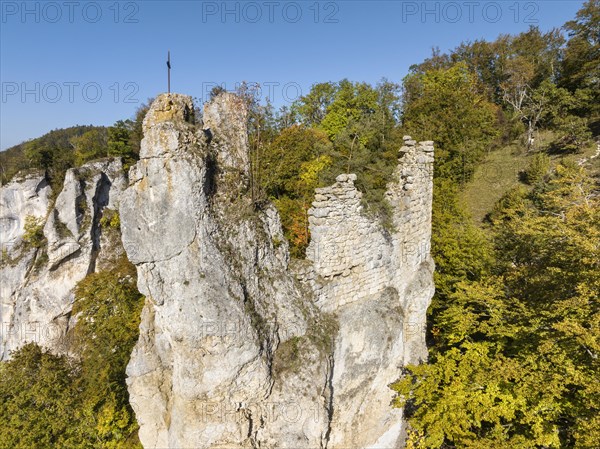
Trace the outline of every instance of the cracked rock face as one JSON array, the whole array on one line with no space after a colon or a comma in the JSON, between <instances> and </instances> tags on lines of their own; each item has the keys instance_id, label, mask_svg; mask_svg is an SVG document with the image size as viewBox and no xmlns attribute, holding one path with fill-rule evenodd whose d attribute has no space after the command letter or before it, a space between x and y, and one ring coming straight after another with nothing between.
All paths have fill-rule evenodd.
<instances>
[{"instance_id":1,"label":"cracked rock face","mask_svg":"<svg viewBox=\"0 0 600 449\"><path fill-rule=\"evenodd\" d=\"M297 447L315 447L324 437L327 415L306 414L311 407L325 408L327 360L307 337L303 343L311 362L292 374L273 374L277 346L306 334L307 318L318 312L309 304L304 304L300 285L287 274L287 253L284 247L276 248L273 239L284 240L278 216L272 207L255 214L249 201L242 195L246 182L244 170L214 165L212 161L227 161L222 153L244 141L238 134L245 121L245 112L226 108L230 104L242 107L234 96L222 95L222 105L213 105L205 110L205 119L214 138L207 144L207 133L182 119L164 122L153 105L146 118L146 129L140 160L130 173L131 184L122 197L121 214L124 247L138 269L138 289L148 297L143 313L139 339L127 370L131 401L140 425L140 438L145 447L254 447L259 440L280 444L283 435ZM159 105L168 101L183 108L192 104L188 97L172 95L159 97ZM303 411L292 417L298 424L289 429L290 414L296 411L297 406ZM321 379L322 388L315 387L314 378Z\"/></svg>"},{"instance_id":2,"label":"cracked rock face","mask_svg":"<svg viewBox=\"0 0 600 449\"><path fill-rule=\"evenodd\" d=\"M277 211L270 205L257 210L250 199L248 146L245 127L246 111L238 97L224 92L204 107L203 128L194 124L191 97L169 93L159 96L146 115L140 161L131 169L129 186L119 197L123 245L130 260L138 267L138 288L146 297L139 338L127 369L130 399L139 423L144 448L315 448L402 447L403 425L401 411L390 408L393 393L387 386L397 378L403 365L426 358L424 337L425 313L433 292L432 276L433 266L429 253L433 149L430 142L417 143L407 138L399 154L399 166L388 186L388 198L393 208L394 231L388 231L362 214L354 175L340 175L333 186L318 190L309 218L312 239L306 260L291 262Z\"/></svg>"},{"instance_id":3,"label":"cracked rock face","mask_svg":"<svg viewBox=\"0 0 600 449\"><path fill-rule=\"evenodd\" d=\"M67 349L65 336L69 327L74 296L73 290L77 283L87 275L100 269L122 249L119 242L105 240L99 222L102 212L106 207L118 211L118 196L127 183L120 161L106 161L91 162L79 168L67 171L62 189L51 206L49 199L50 187L43 175L31 175L24 178L17 178L0 189L0 237L3 247L3 259L0 268L0 317L2 324L0 335L0 360L8 358L11 352L29 342L35 342L58 353ZM38 219L45 241L38 249L23 240L26 217Z\"/></svg>"}]
</instances>

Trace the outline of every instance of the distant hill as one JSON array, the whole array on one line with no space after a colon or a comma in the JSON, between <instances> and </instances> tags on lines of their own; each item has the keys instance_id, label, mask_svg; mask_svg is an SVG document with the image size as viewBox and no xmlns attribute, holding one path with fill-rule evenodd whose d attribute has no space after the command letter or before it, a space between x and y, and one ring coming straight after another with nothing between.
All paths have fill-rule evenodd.
<instances>
[{"instance_id":1,"label":"distant hill","mask_svg":"<svg viewBox=\"0 0 600 449\"><path fill-rule=\"evenodd\" d=\"M142 124L145 114L152 99L148 99L148 103L139 105L131 119L119 120L109 127L88 125L77 125L72 127L53 130L43 136L20 143L0 153L0 181L2 185L10 181L15 174L22 170L31 169L45 170L52 186L61 186L66 171L70 168L80 166L87 162L109 156L120 158L127 165L137 160L143 135Z\"/></svg>"},{"instance_id":2,"label":"distant hill","mask_svg":"<svg viewBox=\"0 0 600 449\"><path fill-rule=\"evenodd\" d=\"M62 159L70 159L74 157L74 148L71 142L71 138L78 137L91 130L98 130L105 133L106 128L89 125L77 125L72 127L53 130L46 134L40 137L26 141L0 152L0 169L1 183L5 184L18 172L25 169L36 168L46 168ZM32 160L32 153L36 153L36 160ZM29 155L26 153L28 148L31 150Z\"/></svg>"}]
</instances>

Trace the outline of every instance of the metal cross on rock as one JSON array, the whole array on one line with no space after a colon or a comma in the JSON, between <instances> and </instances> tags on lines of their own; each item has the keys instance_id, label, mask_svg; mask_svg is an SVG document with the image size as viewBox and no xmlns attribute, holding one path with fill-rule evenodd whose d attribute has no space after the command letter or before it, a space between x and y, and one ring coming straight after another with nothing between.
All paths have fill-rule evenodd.
<instances>
[{"instance_id":1,"label":"metal cross on rock","mask_svg":"<svg viewBox=\"0 0 600 449\"><path fill-rule=\"evenodd\" d=\"M170 95L170 73L171 69L170 56L170 51L168 51L168 58L166 64L167 64L168 72L168 92Z\"/></svg>"}]
</instances>

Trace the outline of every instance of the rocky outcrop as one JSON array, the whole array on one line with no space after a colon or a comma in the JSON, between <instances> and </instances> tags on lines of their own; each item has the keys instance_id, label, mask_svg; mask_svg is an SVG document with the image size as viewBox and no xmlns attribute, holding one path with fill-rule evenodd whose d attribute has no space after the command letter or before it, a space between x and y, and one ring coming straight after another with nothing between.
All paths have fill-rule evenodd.
<instances>
[{"instance_id":1,"label":"rocky outcrop","mask_svg":"<svg viewBox=\"0 0 600 449\"><path fill-rule=\"evenodd\" d=\"M433 149L432 142L415 143L407 136L401 149L398 168L388 185L387 198L392 208L392 227L388 230L362 212L361 193L354 187L355 175L340 174L333 186L317 189L313 206L309 211L311 241L307 251L308 267L302 274L302 279L310 285L320 310L334 313L340 323L333 353L333 414L331 424L331 447L398 447L402 436L402 420L400 410L390 411L391 391L385 387L398 375L400 366L426 359L425 335L426 311L434 291L432 279L433 265L430 255Z\"/></svg>"},{"instance_id":2,"label":"rocky outcrop","mask_svg":"<svg viewBox=\"0 0 600 449\"><path fill-rule=\"evenodd\" d=\"M127 176L118 160L98 161L67 171L61 191L52 193L44 174L21 175L0 189L0 240L3 249L0 270L0 360L27 342L35 341L59 354L69 347L65 338L75 319L72 313L75 285L88 274L108 268L125 252L138 269L138 288L146 297L138 340L127 369L130 399L140 425L140 439L146 448L402 448L403 430L402 411L389 407L393 393L387 386L398 377L401 366L425 359L425 313L433 291L430 253L433 143L412 141L407 135L386 193L391 209L391 222L385 227L366 213L354 174L340 174L333 185L318 189L309 216L311 239L306 260L291 260L277 211L271 204L254 205L250 191L250 167L246 129L247 112L243 102L233 94L221 94L205 106L201 127L195 120L193 103L188 96L170 94L158 96L146 117L140 159ZM121 223L120 233L101 220L118 212ZM25 239L25 224L35 229L36 240Z\"/></svg>"},{"instance_id":3,"label":"rocky outcrop","mask_svg":"<svg viewBox=\"0 0 600 449\"><path fill-rule=\"evenodd\" d=\"M11 251L21 242L24 231L24 226L27 216L31 216L35 218L44 218L47 212L49 201L50 188L48 183L44 174L40 173L31 173L21 176L17 176L9 183L0 189L0 235L3 246L2 250Z\"/></svg>"},{"instance_id":4,"label":"rocky outcrop","mask_svg":"<svg viewBox=\"0 0 600 449\"><path fill-rule=\"evenodd\" d=\"M402 411L391 409L392 392L387 386L397 378L402 365L426 358L424 337L425 312L433 292L430 241L433 148L430 141L418 144L407 137L400 152L398 167L388 186L387 196L392 208L392 226L388 230L362 212L361 194L354 186L355 175L341 174L334 185L317 190L309 221L312 238L305 261L291 263L277 212L271 205L255 207L249 193L249 164L245 107L239 98L225 92L204 107L203 126L196 126L190 97L174 94L159 95L145 118L140 160L130 171L130 184L121 196L120 208L123 244L131 261L138 267L138 288L146 297L139 338L127 370L130 399L140 425L140 438L145 448L188 447L217 448L307 448L402 447Z\"/></svg>"},{"instance_id":5,"label":"rocky outcrop","mask_svg":"<svg viewBox=\"0 0 600 449\"><path fill-rule=\"evenodd\" d=\"M0 335L0 359L6 359L12 351L32 341L60 353L67 348L65 336L69 327L74 296L73 290L77 283L87 275L100 269L122 252L120 241L110 237L101 230L100 219L106 207L118 211L119 195L128 183L119 160L106 160L87 164L79 168L67 170L62 191L50 202L51 189L43 173L15 179L0 189L0 240L2 244L3 258L0 270L0 318L3 326ZM36 220L36 226L41 226L39 242L34 245L23 240L27 216Z\"/></svg>"},{"instance_id":6,"label":"rocky outcrop","mask_svg":"<svg viewBox=\"0 0 600 449\"><path fill-rule=\"evenodd\" d=\"M140 329L140 337L128 367L130 398L140 424L140 437L145 447L252 447L262 441L281 446L284 437L294 447L321 445L328 414L307 413L317 403L321 411L328 400L325 383L328 363L313 341L306 337L309 320L317 310L305 302L301 288L287 272L287 248L274 242L284 240L277 212L271 207L256 213L247 194L247 171L232 162L244 157L231 151L245 149L245 133L238 132L245 126L245 108L235 96L223 95L220 102L205 108L205 122L211 124L210 132L198 129L183 116L178 120L163 121L157 112L169 106L183 110L191 108L191 98L173 94L157 98L145 119L145 133L140 160L130 173L131 185L124 193L121 205L123 242L130 259L138 268L138 288L147 298ZM287 365L297 362L275 354L280 346L290 339L305 349L306 363L292 373L287 373ZM298 425L289 427L291 413ZM315 379L320 379L321 388L315 387Z\"/></svg>"}]
</instances>

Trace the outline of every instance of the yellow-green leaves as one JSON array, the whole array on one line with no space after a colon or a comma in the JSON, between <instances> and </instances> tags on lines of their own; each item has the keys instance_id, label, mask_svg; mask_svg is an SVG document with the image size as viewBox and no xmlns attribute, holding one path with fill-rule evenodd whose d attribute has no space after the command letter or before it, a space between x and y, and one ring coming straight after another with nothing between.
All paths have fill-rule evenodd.
<instances>
[{"instance_id":1,"label":"yellow-green leaves","mask_svg":"<svg viewBox=\"0 0 600 449\"><path fill-rule=\"evenodd\" d=\"M111 270L91 274L78 284L73 312L78 318L71 335L74 358L50 354L34 344L27 345L13 353L12 360L0 364L0 449L62 448L75 449L137 449L141 447L137 438L137 424L128 400L125 379L125 368L138 334L139 319L143 298L136 289L135 269L124 258Z\"/></svg>"},{"instance_id":2,"label":"yellow-green leaves","mask_svg":"<svg viewBox=\"0 0 600 449\"><path fill-rule=\"evenodd\" d=\"M441 240L437 250L446 257L442 259L443 302L438 295L432 310L433 343L429 364L408 367L402 378L391 387L398 393L395 405L404 407L413 431L411 445L422 448L591 448L600 440L600 296L600 199L594 195L589 175L575 165L559 165L554 172L539 180L533 191L512 192L498 204L490 233L495 236L495 266L473 278L448 269L453 262L462 266L470 266L468 254L474 251L468 240L462 240L462 253L449 246L453 239Z\"/></svg>"},{"instance_id":3,"label":"yellow-green leaves","mask_svg":"<svg viewBox=\"0 0 600 449\"><path fill-rule=\"evenodd\" d=\"M33 216L29 215L25 217L23 240L26 244L32 247L37 248L41 247L44 243L45 239L43 232L44 220L41 218L37 218Z\"/></svg>"}]
</instances>

